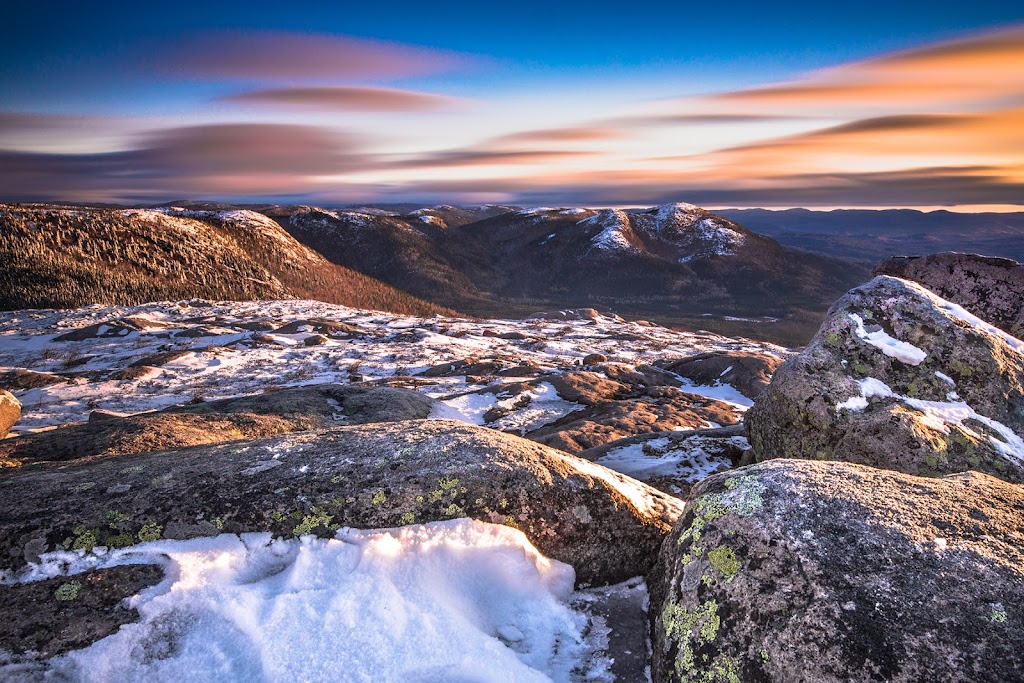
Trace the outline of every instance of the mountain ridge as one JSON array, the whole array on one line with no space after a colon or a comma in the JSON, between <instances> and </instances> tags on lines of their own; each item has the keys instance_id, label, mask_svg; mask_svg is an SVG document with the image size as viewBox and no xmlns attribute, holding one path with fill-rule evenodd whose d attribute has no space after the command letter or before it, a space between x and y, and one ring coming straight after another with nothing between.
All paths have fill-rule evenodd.
<instances>
[{"instance_id":1,"label":"mountain ridge","mask_svg":"<svg viewBox=\"0 0 1024 683\"><path fill-rule=\"evenodd\" d=\"M413 314L428 315L450 311L418 299L360 273L331 263L295 240L264 214L246 210L210 211L173 208L149 209L119 209L0 204L0 309L66 308L95 303L126 304L195 298L233 300L313 297L333 303L369 308L388 308Z\"/></svg>"}]
</instances>

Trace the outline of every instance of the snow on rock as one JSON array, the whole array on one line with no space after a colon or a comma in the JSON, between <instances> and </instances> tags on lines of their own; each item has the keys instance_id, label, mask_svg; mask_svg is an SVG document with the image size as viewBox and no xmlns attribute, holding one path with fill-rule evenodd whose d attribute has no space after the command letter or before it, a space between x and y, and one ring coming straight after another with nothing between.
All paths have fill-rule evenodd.
<instances>
[{"instance_id":1,"label":"snow on rock","mask_svg":"<svg viewBox=\"0 0 1024 683\"><path fill-rule=\"evenodd\" d=\"M950 433L949 426L954 425L979 440L986 440L1001 454L1008 459L1024 462L1024 441L1008 427L977 412L965 402L952 400L944 402L918 399L896 393L889 386L877 379L870 377L857 381L861 393L836 406L836 413L845 410L862 411L869 406L868 398L893 398L920 413L920 423L945 434ZM979 422L996 432L996 435L980 433L971 427L968 420Z\"/></svg>"},{"instance_id":2,"label":"snow on rock","mask_svg":"<svg viewBox=\"0 0 1024 683\"><path fill-rule=\"evenodd\" d=\"M549 382L541 382L531 389L498 402L497 406L510 410L508 414L496 420L487 426L504 431L513 431L523 434L555 421L572 412L583 409L583 406L560 398L554 386ZM517 403L526 403L521 407L515 409Z\"/></svg>"},{"instance_id":3,"label":"snow on rock","mask_svg":"<svg viewBox=\"0 0 1024 683\"><path fill-rule=\"evenodd\" d=\"M466 393L440 400L440 405L431 413L430 418L461 421L473 425L483 425L495 429L523 434L555 421L575 411L583 410L584 406L559 397L558 392L550 382L539 382L538 384L516 394L486 390L474 393Z\"/></svg>"},{"instance_id":4,"label":"snow on rock","mask_svg":"<svg viewBox=\"0 0 1024 683\"><path fill-rule=\"evenodd\" d=\"M89 647L49 661L51 676L82 681L140 680L185 683L192 681L544 681L609 680L609 660L592 651L594 639L587 640L588 615L569 606L575 575L570 566L543 557L517 529L464 519L385 530L340 530L335 538L272 539L269 534L226 535L182 541L157 541L96 556L62 552L48 554L19 579L37 579L99 566L147 562L163 564L167 570L165 582L130 599L142 619Z\"/></svg>"},{"instance_id":5,"label":"snow on rock","mask_svg":"<svg viewBox=\"0 0 1024 683\"><path fill-rule=\"evenodd\" d=\"M817 335L803 352L781 365L768 388L745 418L756 460L780 457L843 459L922 476L935 476L970 470L984 472L1011 482L1024 482L1024 363L1022 342L912 282L888 276L879 276L849 292L833 306Z\"/></svg>"},{"instance_id":6,"label":"snow on rock","mask_svg":"<svg viewBox=\"0 0 1024 683\"><path fill-rule=\"evenodd\" d=\"M854 330L857 337L880 350L886 355L894 358L910 365L918 365L927 358L927 353L921 349L909 343L893 338L881 329L868 333L863 320L858 314L849 314L849 318L855 325Z\"/></svg>"},{"instance_id":7,"label":"snow on rock","mask_svg":"<svg viewBox=\"0 0 1024 683\"><path fill-rule=\"evenodd\" d=\"M681 389L685 392L718 400L731 405L739 412L744 412L753 406L753 400L744 395L731 385L719 382L712 385L700 385L687 378L676 375L682 383Z\"/></svg>"}]
</instances>

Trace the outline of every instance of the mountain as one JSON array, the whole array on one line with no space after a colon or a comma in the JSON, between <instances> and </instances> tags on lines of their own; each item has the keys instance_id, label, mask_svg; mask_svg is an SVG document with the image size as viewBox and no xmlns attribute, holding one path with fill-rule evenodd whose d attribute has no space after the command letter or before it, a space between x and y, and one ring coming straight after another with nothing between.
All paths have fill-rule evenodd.
<instances>
[{"instance_id":1,"label":"mountain","mask_svg":"<svg viewBox=\"0 0 1024 683\"><path fill-rule=\"evenodd\" d=\"M83 207L0 205L0 309L65 308L94 303L135 304L148 301L196 298L235 300L286 298L314 298L333 303L421 315L445 312L442 308L416 298L372 278L330 262L297 241L266 215L247 210L201 211L176 208L114 210Z\"/></svg>"},{"instance_id":2,"label":"mountain","mask_svg":"<svg viewBox=\"0 0 1024 683\"><path fill-rule=\"evenodd\" d=\"M634 317L648 317L665 324L684 324L797 344L807 340L830 303L867 275L866 266L793 249L693 205L679 203L634 211L544 208L512 210L508 206L461 209L438 207L401 214L381 210L325 209L306 207L272 215L297 239L333 261L440 304L480 316L519 316L545 309L594 307Z\"/></svg>"},{"instance_id":3,"label":"mountain","mask_svg":"<svg viewBox=\"0 0 1024 683\"><path fill-rule=\"evenodd\" d=\"M956 213L944 210L927 212L906 209L813 211L805 209L793 209L781 211L758 209L723 209L718 213L761 233L768 235L785 245L825 254L874 262L897 255L917 255L953 251L1011 258L1017 261L1024 261L1024 213Z\"/></svg>"}]
</instances>

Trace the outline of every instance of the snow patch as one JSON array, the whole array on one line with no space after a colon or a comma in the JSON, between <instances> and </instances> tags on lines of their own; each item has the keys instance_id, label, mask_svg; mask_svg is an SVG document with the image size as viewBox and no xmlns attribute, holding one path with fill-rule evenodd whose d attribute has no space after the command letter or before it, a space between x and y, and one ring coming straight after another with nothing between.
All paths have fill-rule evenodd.
<instances>
[{"instance_id":1,"label":"snow patch","mask_svg":"<svg viewBox=\"0 0 1024 683\"><path fill-rule=\"evenodd\" d=\"M587 640L588 617L565 604L573 596L574 571L570 566L541 556L520 531L505 527L464 519L386 530L340 530L335 538L272 539L269 533L230 535L184 541L157 541L96 556L64 552L48 554L21 579L36 579L101 566L145 562L163 563L168 569L165 582L130 599L141 620L88 647L51 660L53 678L83 681L140 680L185 683L204 681L534 681L607 680L609 660L590 650Z\"/></svg>"},{"instance_id":2,"label":"snow patch","mask_svg":"<svg viewBox=\"0 0 1024 683\"><path fill-rule=\"evenodd\" d=\"M523 434L555 421L576 410L581 410L584 406L561 399L553 385L543 381L517 394L505 393L494 394L493 390L460 395L442 400L440 405L433 410L431 418L453 419L481 426L485 425L497 430L517 432ZM491 409L502 415L488 422L484 417Z\"/></svg>"},{"instance_id":3,"label":"snow patch","mask_svg":"<svg viewBox=\"0 0 1024 683\"><path fill-rule=\"evenodd\" d=\"M893 338L881 329L870 333L866 331L863 319L858 314L848 314L848 318L855 324L854 332L859 339L880 350L886 355L909 365L918 365L926 359L927 353L921 349L909 343Z\"/></svg>"}]
</instances>

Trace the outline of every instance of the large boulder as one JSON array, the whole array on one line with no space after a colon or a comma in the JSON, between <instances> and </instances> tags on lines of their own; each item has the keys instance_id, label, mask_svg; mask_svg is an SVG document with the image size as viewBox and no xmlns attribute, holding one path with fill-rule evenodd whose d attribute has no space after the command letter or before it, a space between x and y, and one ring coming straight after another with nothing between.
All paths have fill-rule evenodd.
<instances>
[{"instance_id":1,"label":"large boulder","mask_svg":"<svg viewBox=\"0 0 1024 683\"><path fill-rule=\"evenodd\" d=\"M779 367L771 383L744 418L756 460L784 457L850 461L922 475L935 475L974 469L1020 483L1024 478L1024 380L1024 344L915 283L882 275L850 292L833 306L820 330L805 350Z\"/></svg>"},{"instance_id":2,"label":"large boulder","mask_svg":"<svg viewBox=\"0 0 1024 683\"><path fill-rule=\"evenodd\" d=\"M959 253L939 253L921 257L894 257L881 262L874 270L875 275L889 275L917 282L946 299L962 306L977 316L1016 337L1024 337L1024 266L1011 259Z\"/></svg>"},{"instance_id":3,"label":"large boulder","mask_svg":"<svg viewBox=\"0 0 1024 683\"><path fill-rule=\"evenodd\" d=\"M1024 489L977 472L927 479L852 464L778 460L713 476L696 486L683 517L666 541L650 578L654 681L745 681L812 682L849 681L1021 681L1024 661Z\"/></svg>"},{"instance_id":4,"label":"large boulder","mask_svg":"<svg viewBox=\"0 0 1024 683\"><path fill-rule=\"evenodd\" d=\"M21 404L16 397L6 390L0 390L0 439L4 439L10 430L20 418L21 414Z\"/></svg>"},{"instance_id":5,"label":"large boulder","mask_svg":"<svg viewBox=\"0 0 1024 683\"><path fill-rule=\"evenodd\" d=\"M14 466L29 461L64 461L96 456L134 454L207 444L250 439L332 426L427 418L436 404L434 400L419 392L393 387L362 387L334 384L322 384L282 390L251 396L177 406L162 411L127 416L93 411L87 424L76 424L0 442L0 465Z\"/></svg>"},{"instance_id":6,"label":"large boulder","mask_svg":"<svg viewBox=\"0 0 1024 683\"><path fill-rule=\"evenodd\" d=\"M771 354L746 351L715 351L697 354L686 358L660 361L656 365L700 385L729 384L746 397L752 399L756 398L768 385L774 372L782 362L781 358Z\"/></svg>"},{"instance_id":7,"label":"large boulder","mask_svg":"<svg viewBox=\"0 0 1024 683\"><path fill-rule=\"evenodd\" d=\"M95 546L121 546L162 537L185 538L228 532L267 531L286 536L314 533L330 537L341 527L378 528L464 517L511 525L521 529L544 555L572 564L581 583L608 583L647 573L663 538L682 511L682 501L602 467L515 436L446 420L385 423L294 434L242 443L212 445L135 456L129 461L116 457L99 457L83 462L36 462L0 472L0 568L18 566L57 546L89 550Z\"/></svg>"}]
</instances>

